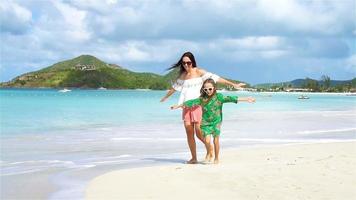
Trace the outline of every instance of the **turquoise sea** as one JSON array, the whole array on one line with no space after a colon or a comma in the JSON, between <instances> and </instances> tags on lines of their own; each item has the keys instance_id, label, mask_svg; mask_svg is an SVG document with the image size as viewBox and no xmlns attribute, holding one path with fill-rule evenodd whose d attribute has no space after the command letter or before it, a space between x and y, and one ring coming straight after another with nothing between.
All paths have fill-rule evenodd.
<instances>
[{"instance_id":1,"label":"turquoise sea","mask_svg":"<svg viewBox=\"0 0 356 200\"><path fill-rule=\"evenodd\" d=\"M11 197L12 193L9 188L22 184L21 177L33 173L50 173L51 183L58 189L48 195L49 200L69 197L83 199L83 191L88 180L97 175L115 169L167 163L183 162L189 158L189 154L180 110L170 111L169 107L178 101L178 93L173 96L166 102L160 103L161 98L167 91L134 90L73 90L69 92L62 93L54 89L1 89L0 93L1 173L1 188L3 197ZM250 96L255 97L257 102L253 104L244 103L224 105L224 118L221 139L222 149L259 145L356 140L356 96L348 94L335 94L305 93L310 99L297 99L303 93L266 93L244 92L221 92L225 95ZM197 142L200 159L204 157L204 149L201 143ZM13 183L12 178L17 178L19 182Z\"/></svg>"}]
</instances>

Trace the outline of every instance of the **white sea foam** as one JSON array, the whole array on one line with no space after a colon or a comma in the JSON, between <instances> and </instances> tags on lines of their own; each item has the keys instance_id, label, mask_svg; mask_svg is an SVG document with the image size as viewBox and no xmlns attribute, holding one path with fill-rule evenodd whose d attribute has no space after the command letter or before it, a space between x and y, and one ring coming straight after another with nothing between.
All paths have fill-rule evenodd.
<instances>
[{"instance_id":1,"label":"white sea foam","mask_svg":"<svg viewBox=\"0 0 356 200\"><path fill-rule=\"evenodd\" d=\"M1 176L12 175L31 173L41 171L47 170L51 168L65 168L69 169L86 168L95 166L96 165L86 164L77 164L72 161L52 160L28 160L26 161L10 162L2 165L1 168Z\"/></svg>"},{"instance_id":2,"label":"white sea foam","mask_svg":"<svg viewBox=\"0 0 356 200\"><path fill-rule=\"evenodd\" d=\"M292 139L284 139L266 138L220 138L221 141L235 141L250 142L267 143L281 143L296 142L307 141L309 140Z\"/></svg>"},{"instance_id":3,"label":"white sea foam","mask_svg":"<svg viewBox=\"0 0 356 200\"><path fill-rule=\"evenodd\" d=\"M125 141L136 140L134 141L141 140L153 140L153 138L149 138L137 137L122 137L120 138L111 138L112 141Z\"/></svg>"},{"instance_id":4,"label":"white sea foam","mask_svg":"<svg viewBox=\"0 0 356 200\"><path fill-rule=\"evenodd\" d=\"M40 163L47 164L60 164L69 165L73 165L75 164L71 161L52 160L27 160L29 161L24 161L14 162L8 163L8 165L12 165L27 164L42 164Z\"/></svg>"},{"instance_id":5,"label":"white sea foam","mask_svg":"<svg viewBox=\"0 0 356 200\"><path fill-rule=\"evenodd\" d=\"M93 162L93 164L99 165L108 164L117 163L121 163L130 161L134 161L132 160L111 160L109 161L101 161Z\"/></svg>"},{"instance_id":6,"label":"white sea foam","mask_svg":"<svg viewBox=\"0 0 356 200\"><path fill-rule=\"evenodd\" d=\"M123 137L121 138L111 138L112 141L186 141L186 138L157 138L151 137L153 138L147 137Z\"/></svg>"},{"instance_id":7,"label":"white sea foam","mask_svg":"<svg viewBox=\"0 0 356 200\"><path fill-rule=\"evenodd\" d=\"M2 171L1 174L1 176L7 176L16 175L25 174L32 173L36 172L43 171L43 169L37 168L35 169L23 170L19 171L5 172Z\"/></svg>"},{"instance_id":8,"label":"white sea foam","mask_svg":"<svg viewBox=\"0 0 356 200\"><path fill-rule=\"evenodd\" d=\"M322 130L310 130L296 132L299 134L304 135L316 134L331 133L348 132L352 132L353 130L356 137L356 128L344 128L340 129L336 129Z\"/></svg>"}]
</instances>

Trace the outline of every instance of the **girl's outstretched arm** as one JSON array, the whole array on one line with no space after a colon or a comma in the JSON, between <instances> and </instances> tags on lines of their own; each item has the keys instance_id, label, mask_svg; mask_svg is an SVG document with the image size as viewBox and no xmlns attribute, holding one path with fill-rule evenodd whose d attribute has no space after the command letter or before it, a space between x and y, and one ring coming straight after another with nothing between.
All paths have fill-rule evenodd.
<instances>
[{"instance_id":1,"label":"girl's outstretched arm","mask_svg":"<svg viewBox=\"0 0 356 200\"><path fill-rule=\"evenodd\" d=\"M176 90L173 88L171 88L167 93L160 101L161 102L163 102L167 100Z\"/></svg>"},{"instance_id":2,"label":"girl's outstretched arm","mask_svg":"<svg viewBox=\"0 0 356 200\"><path fill-rule=\"evenodd\" d=\"M256 101L255 98L251 97L240 97L239 99L238 97L238 102L242 101L243 102L254 103Z\"/></svg>"}]
</instances>

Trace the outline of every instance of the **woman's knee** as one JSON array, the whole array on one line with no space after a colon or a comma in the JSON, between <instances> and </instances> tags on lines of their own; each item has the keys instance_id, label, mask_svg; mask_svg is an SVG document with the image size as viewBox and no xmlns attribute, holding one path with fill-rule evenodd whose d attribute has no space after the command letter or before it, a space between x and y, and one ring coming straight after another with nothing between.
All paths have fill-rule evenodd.
<instances>
[{"instance_id":1,"label":"woman's knee","mask_svg":"<svg viewBox=\"0 0 356 200\"><path fill-rule=\"evenodd\" d=\"M184 126L187 134L194 134L194 126L192 124L184 123Z\"/></svg>"},{"instance_id":2,"label":"woman's knee","mask_svg":"<svg viewBox=\"0 0 356 200\"><path fill-rule=\"evenodd\" d=\"M194 129L197 134L200 134L201 132L201 128L200 124L194 124Z\"/></svg>"}]
</instances>

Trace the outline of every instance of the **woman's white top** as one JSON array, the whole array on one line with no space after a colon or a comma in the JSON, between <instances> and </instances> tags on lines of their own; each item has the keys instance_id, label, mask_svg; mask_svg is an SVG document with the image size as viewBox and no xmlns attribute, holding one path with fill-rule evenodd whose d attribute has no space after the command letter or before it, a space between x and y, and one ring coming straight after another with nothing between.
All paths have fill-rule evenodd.
<instances>
[{"instance_id":1,"label":"woman's white top","mask_svg":"<svg viewBox=\"0 0 356 200\"><path fill-rule=\"evenodd\" d=\"M178 79L172 85L172 87L177 91L181 91L179 99L178 104L179 105L183 104L186 101L197 98L200 96L200 90L202 86L204 81L210 78L217 82L220 77L217 75L213 74L209 72L206 72L203 76L189 79L186 80Z\"/></svg>"}]
</instances>

